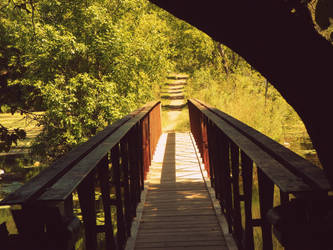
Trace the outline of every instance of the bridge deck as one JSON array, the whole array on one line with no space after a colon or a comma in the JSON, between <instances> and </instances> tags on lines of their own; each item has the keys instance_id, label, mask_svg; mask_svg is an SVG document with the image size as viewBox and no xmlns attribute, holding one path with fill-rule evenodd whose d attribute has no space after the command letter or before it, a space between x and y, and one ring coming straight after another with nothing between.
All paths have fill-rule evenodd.
<instances>
[{"instance_id":1,"label":"bridge deck","mask_svg":"<svg viewBox=\"0 0 333 250\"><path fill-rule=\"evenodd\" d=\"M207 189L202 176L197 156L189 133L168 133L161 136L150 170L147 181L149 185L136 239L135 244L135 249L139 250L144 249L203 249L207 250L214 249L228 249Z\"/></svg>"}]
</instances>

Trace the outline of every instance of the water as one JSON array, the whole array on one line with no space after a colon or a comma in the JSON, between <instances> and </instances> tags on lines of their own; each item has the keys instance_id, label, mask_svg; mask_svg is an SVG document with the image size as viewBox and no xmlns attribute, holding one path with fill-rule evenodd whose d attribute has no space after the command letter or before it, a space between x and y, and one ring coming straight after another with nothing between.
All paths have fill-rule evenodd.
<instances>
[{"instance_id":1,"label":"water","mask_svg":"<svg viewBox=\"0 0 333 250\"><path fill-rule=\"evenodd\" d=\"M0 175L0 200L2 200L5 196L14 191L24 184L27 181L39 173L46 166L35 160L28 154L14 154L10 155L0 155L0 169L4 170L4 174Z\"/></svg>"},{"instance_id":2,"label":"water","mask_svg":"<svg viewBox=\"0 0 333 250\"><path fill-rule=\"evenodd\" d=\"M9 194L13 192L23 185L23 182L19 182L15 181L14 182L8 183L0 183L0 199L2 199L8 195Z\"/></svg>"}]
</instances>

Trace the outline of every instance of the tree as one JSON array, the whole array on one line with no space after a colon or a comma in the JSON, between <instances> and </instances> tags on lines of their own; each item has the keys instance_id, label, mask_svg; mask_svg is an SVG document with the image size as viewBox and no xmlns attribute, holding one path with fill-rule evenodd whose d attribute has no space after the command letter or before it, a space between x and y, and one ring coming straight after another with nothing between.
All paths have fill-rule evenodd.
<instances>
[{"instance_id":1,"label":"tree","mask_svg":"<svg viewBox=\"0 0 333 250\"><path fill-rule=\"evenodd\" d=\"M44 130L37 138L34 151L50 158L55 158L66 152L75 145L85 140L110 123L156 96L155 91L173 65L170 60L171 54L169 34L171 30L167 22L163 19L159 9L143 0L130 0L118 1L102 0L82 1L76 0L68 2L64 0L54 1L40 0L38 1L21 1L19 7L17 2L11 1L1 8L1 19L0 26L4 35L1 39L1 61L4 66L2 72L14 72L10 75L2 73L3 79L3 104L15 111L29 112L41 109L45 113L38 119ZM22 137L0 137L7 140L7 151L12 142L23 137L23 130L8 131L4 129L0 131L4 135L11 133ZM8 138L14 138L11 142Z\"/></svg>"},{"instance_id":2,"label":"tree","mask_svg":"<svg viewBox=\"0 0 333 250\"><path fill-rule=\"evenodd\" d=\"M332 105L330 95L331 64L329 63L333 57L333 49L331 43L326 40L315 30L305 1L256 1L252 2L230 1L212 1L207 4L200 2L191 2L190 6L184 1L169 1L161 0L151 1L210 35L213 39L222 43L238 53L275 86L285 99L297 112L304 122L324 168L332 184L333 176L332 159L330 155L331 133L330 126L323 113L329 113L329 109Z\"/></svg>"}]
</instances>

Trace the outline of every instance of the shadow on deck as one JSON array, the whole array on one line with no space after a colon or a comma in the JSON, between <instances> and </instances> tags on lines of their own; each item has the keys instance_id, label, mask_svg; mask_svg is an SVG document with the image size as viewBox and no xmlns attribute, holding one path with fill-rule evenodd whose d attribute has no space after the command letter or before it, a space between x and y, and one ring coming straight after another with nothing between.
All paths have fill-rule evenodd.
<instances>
[{"instance_id":1,"label":"shadow on deck","mask_svg":"<svg viewBox=\"0 0 333 250\"><path fill-rule=\"evenodd\" d=\"M184 109L187 105L186 102L185 104L177 105L163 105L162 108L164 110L169 110L180 111Z\"/></svg>"},{"instance_id":2,"label":"shadow on deck","mask_svg":"<svg viewBox=\"0 0 333 250\"><path fill-rule=\"evenodd\" d=\"M186 247L190 249L228 249L211 201L210 196L204 183L200 170L200 166L189 133L169 133L162 136L155 154L147 181L149 185L139 229L135 243L135 249L140 250L151 248L167 248L178 249Z\"/></svg>"},{"instance_id":3,"label":"shadow on deck","mask_svg":"<svg viewBox=\"0 0 333 250\"><path fill-rule=\"evenodd\" d=\"M174 96L165 95L161 96L162 99L175 100L184 100L185 97L183 95L179 96ZM173 94L174 94L174 92L170 92Z\"/></svg>"}]
</instances>

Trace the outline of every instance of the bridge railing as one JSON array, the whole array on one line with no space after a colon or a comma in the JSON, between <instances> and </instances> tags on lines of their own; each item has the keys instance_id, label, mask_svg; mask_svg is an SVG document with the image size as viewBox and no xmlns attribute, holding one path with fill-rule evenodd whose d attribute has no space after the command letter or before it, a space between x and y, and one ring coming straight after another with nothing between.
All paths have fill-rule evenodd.
<instances>
[{"instance_id":1,"label":"bridge railing","mask_svg":"<svg viewBox=\"0 0 333 250\"><path fill-rule=\"evenodd\" d=\"M79 238L86 250L105 249L123 249L127 239L130 235L130 230L133 219L136 215L136 209L140 200L141 192L144 188L144 180L150 164L152 156L161 133L160 102L154 102L148 104L113 124L86 142L77 147L2 201L0 205L10 205L18 233L14 235L7 235L6 230L1 226L1 248L8 249L73 249ZM105 246L100 246L101 242Z\"/></svg>"},{"instance_id":2,"label":"bridge railing","mask_svg":"<svg viewBox=\"0 0 333 250\"><path fill-rule=\"evenodd\" d=\"M250 250L255 248L254 239L254 227L261 227L261 243L263 249L273 249L272 236L272 223L275 234L282 245L289 249L318 249L308 245L310 241L306 240L305 227L316 228L307 216L311 217L319 216L312 213L317 204L329 200L328 193L331 187L322 170L273 140L221 111L198 100L192 99L188 101L191 130L202 156L205 167L210 177L211 185L215 188L216 197L219 201L229 227L229 233L232 233L240 249ZM285 213L279 213L285 205L287 209L281 211L293 214L286 223ZM302 207L290 212L295 200ZM261 214L255 218L254 211L256 205ZM258 192L259 201L255 201L254 192ZM296 218L296 213L305 215L301 218ZM273 199L279 196L278 204ZM275 205L280 205L277 209L272 209ZM315 213L320 213L321 206ZM310 233L307 238L312 238ZM318 234L322 233L319 228ZM303 244L303 248L298 247Z\"/></svg>"}]
</instances>

